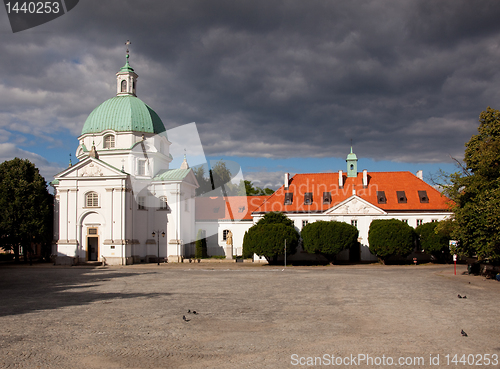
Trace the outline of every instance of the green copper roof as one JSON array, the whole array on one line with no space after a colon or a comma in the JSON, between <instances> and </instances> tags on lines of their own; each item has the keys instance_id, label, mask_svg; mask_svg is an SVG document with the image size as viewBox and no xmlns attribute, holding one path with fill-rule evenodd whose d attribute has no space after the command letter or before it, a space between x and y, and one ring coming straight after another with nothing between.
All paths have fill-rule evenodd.
<instances>
[{"instance_id":1,"label":"green copper roof","mask_svg":"<svg viewBox=\"0 0 500 369\"><path fill-rule=\"evenodd\" d=\"M93 110L85 122L82 130L82 134L95 133L99 133L105 130L110 129L116 131L130 131L150 133L160 133L166 130L159 116L147 105L138 98L131 95L123 95L114 97L106 101Z\"/></svg>"},{"instance_id":2,"label":"green copper roof","mask_svg":"<svg viewBox=\"0 0 500 369\"><path fill-rule=\"evenodd\" d=\"M153 179L154 181L169 180L183 180L191 170L192 169L174 169L170 170L167 170L163 172L156 175Z\"/></svg>"},{"instance_id":3,"label":"green copper roof","mask_svg":"<svg viewBox=\"0 0 500 369\"><path fill-rule=\"evenodd\" d=\"M357 157L355 153L353 153L352 149L352 145L351 147L351 151L348 155L346 160L357 160Z\"/></svg>"},{"instance_id":4,"label":"green copper roof","mask_svg":"<svg viewBox=\"0 0 500 369\"><path fill-rule=\"evenodd\" d=\"M134 72L134 69L130 66L128 61L129 57L128 53L126 56L126 64L121 68L119 73L122 72Z\"/></svg>"}]
</instances>

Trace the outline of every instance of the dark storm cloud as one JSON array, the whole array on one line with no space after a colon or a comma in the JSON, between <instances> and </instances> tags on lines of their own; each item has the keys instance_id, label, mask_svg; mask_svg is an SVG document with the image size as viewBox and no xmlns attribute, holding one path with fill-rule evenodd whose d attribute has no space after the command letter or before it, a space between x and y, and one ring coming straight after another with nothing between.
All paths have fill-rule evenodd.
<instances>
[{"instance_id":1,"label":"dark storm cloud","mask_svg":"<svg viewBox=\"0 0 500 369\"><path fill-rule=\"evenodd\" d=\"M124 40L131 39L131 63L139 75L138 96L155 109L169 128L193 121L197 123L206 154L280 157L305 156L344 156L352 137L358 156L405 161L448 161L448 155L461 156L463 144L476 131L478 114L488 106L500 107L498 66L500 33L500 3L493 1L178 1L89 0L81 3L68 15L36 29L6 37L1 46L2 86L9 98L0 104L1 129L14 119L27 122L41 136L49 125L56 130L65 127L78 136L86 116L96 105L115 94L114 74L124 62ZM36 114L44 116L34 125Z\"/></svg>"}]
</instances>

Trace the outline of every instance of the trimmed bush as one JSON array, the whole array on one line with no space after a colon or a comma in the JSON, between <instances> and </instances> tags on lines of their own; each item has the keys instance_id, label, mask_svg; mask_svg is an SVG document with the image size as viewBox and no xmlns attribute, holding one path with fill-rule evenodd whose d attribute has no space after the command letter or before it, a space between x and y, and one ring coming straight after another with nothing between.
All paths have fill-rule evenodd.
<instances>
[{"instance_id":1,"label":"trimmed bush","mask_svg":"<svg viewBox=\"0 0 500 369\"><path fill-rule=\"evenodd\" d=\"M336 255L342 251L356 245L359 232L357 228L344 222L332 221L318 221L308 224L302 229L301 234L303 241L303 246L304 250L310 253L322 254L331 264L335 259Z\"/></svg>"},{"instance_id":2,"label":"trimmed bush","mask_svg":"<svg viewBox=\"0 0 500 369\"><path fill-rule=\"evenodd\" d=\"M419 246L422 250L428 254L430 254L440 261L445 261L451 257L449 249L449 244L450 236L443 231L439 229L443 228L438 226L440 222L433 222L429 223L425 223L417 227L415 230L419 238Z\"/></svg>"},{"instance_id":3,"label":"trimmed bush","mask_svg":"<svg viewBox=\"0 0 500 369\"><path fill-rule=\"evenodd\" d=\"M373 220L370 225L368 237L370 251L385 263L388 258L392 256L400 256L404 257L410 254L414 249L415 232L413 228L403 221L392 219L388 220Z\"/></svg>"},{"instance_id":4,"label":"trimmed bush","mask_svg":"<svg viewBox=\"0 0 500 369\"><path fill-rule=\"evenodd\" d=\"M269 264L276 264L279 256L284 255L284 242L287 241L287 255L295 254L298 245L299 235L295 229L291 220L286 217L283 213L272 212L266 214L257 224L253 226L245 233L243 241L243 253L244 257L251 257L254 253L260 256L264 256Z\"/></svg>"},{"instance_id":5,"label":"trimmed bush","mask_svg":"<svg viewBox=\"0 0 500 369\"><path fill-rule=\"evenodd\" d=\"M205 236L205 231L201 229L200 229L197 234L197 238L195 244L195 258L201 259L202 258L206 258L207 256L207 244Z\"/></svg>"}]
</instances>

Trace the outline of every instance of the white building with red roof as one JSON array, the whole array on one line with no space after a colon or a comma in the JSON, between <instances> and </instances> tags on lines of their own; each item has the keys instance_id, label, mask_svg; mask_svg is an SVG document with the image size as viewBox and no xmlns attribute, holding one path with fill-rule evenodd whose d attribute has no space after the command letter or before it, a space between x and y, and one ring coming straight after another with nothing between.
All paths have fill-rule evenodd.
<instances>
[{"instance_id":1,"label":"white building with red roof","mask_svg":"<svg viewBox=\"0 0 500 369\"><path fill-rule=\"evenodd\" d=\"M347 157L347 170L333 173L311 173L297 174L292 177L285 173L284 183L272 196L237 197L202 197L196 199L196 230L201 229L207 233L208 255L242 255L243 238L246 231L268 212L279 211L285 213L294 223L299 233L305 225L318 220L348 222L359 229L359 248L344 251L338 256L338 260L363 261L377 261L376 257L369 252L368 233L371 222L376 219L400 219L415 228L422 223L440 221L450 216L449 204L450 200L423 180L421 170L415 174L406 171L396 172L357 172L357 156L352 152ZM299 250L290 260L319 260L317 255L306 254L299 246ZM229 230L232 234L233 248L228 250L226 241Z\"/></svg>"},{"instance_id":2,"label":"white building with red roof","mask_svg":"<svg viewBox=\"0 0 500 369\"><path fill-rule=\"evenodd\" d=\"M420 224L442 220L450 216L449 204L450 200L423 180L421 170L415 175L409 172L369 172L365 170L357 173L357 157L352 151L347 157L347 170L334 173L315 173L297 174L291 178L286 173L284 184L252 213L255 223L268 212L275 211L284 212L294 223L298 232L307 224L318 220L346 222L358 227L360 249L348 250L339 255L340 259L355 261L374 261L378 259L368 250L368 233L371 222L376 219L399 219L415 228ZM305 258L304 251L299 250L294 258Z\"/></svg>"}]
</instances>

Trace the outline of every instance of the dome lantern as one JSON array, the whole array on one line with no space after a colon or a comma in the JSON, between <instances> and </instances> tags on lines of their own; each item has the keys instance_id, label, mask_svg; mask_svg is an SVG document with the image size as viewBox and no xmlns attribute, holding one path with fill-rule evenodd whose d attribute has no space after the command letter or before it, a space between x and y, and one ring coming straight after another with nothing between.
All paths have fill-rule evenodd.
<instances>
[{"instance_id":1,"label":"dome lantern","mask_svg":"<svg viewBox=\"0 0 500 369\"><path fill-rule=\"evenodd\" d=\"M116 75L117 77L117 96L125 96L127 95L136 96L136 86L138 75L134 71L134 69L130 66L129 61L129 53L128 46L130 43L128 40L126 44L127 46L126 62L125 64Z\"/></svg>"}]
</instances>

